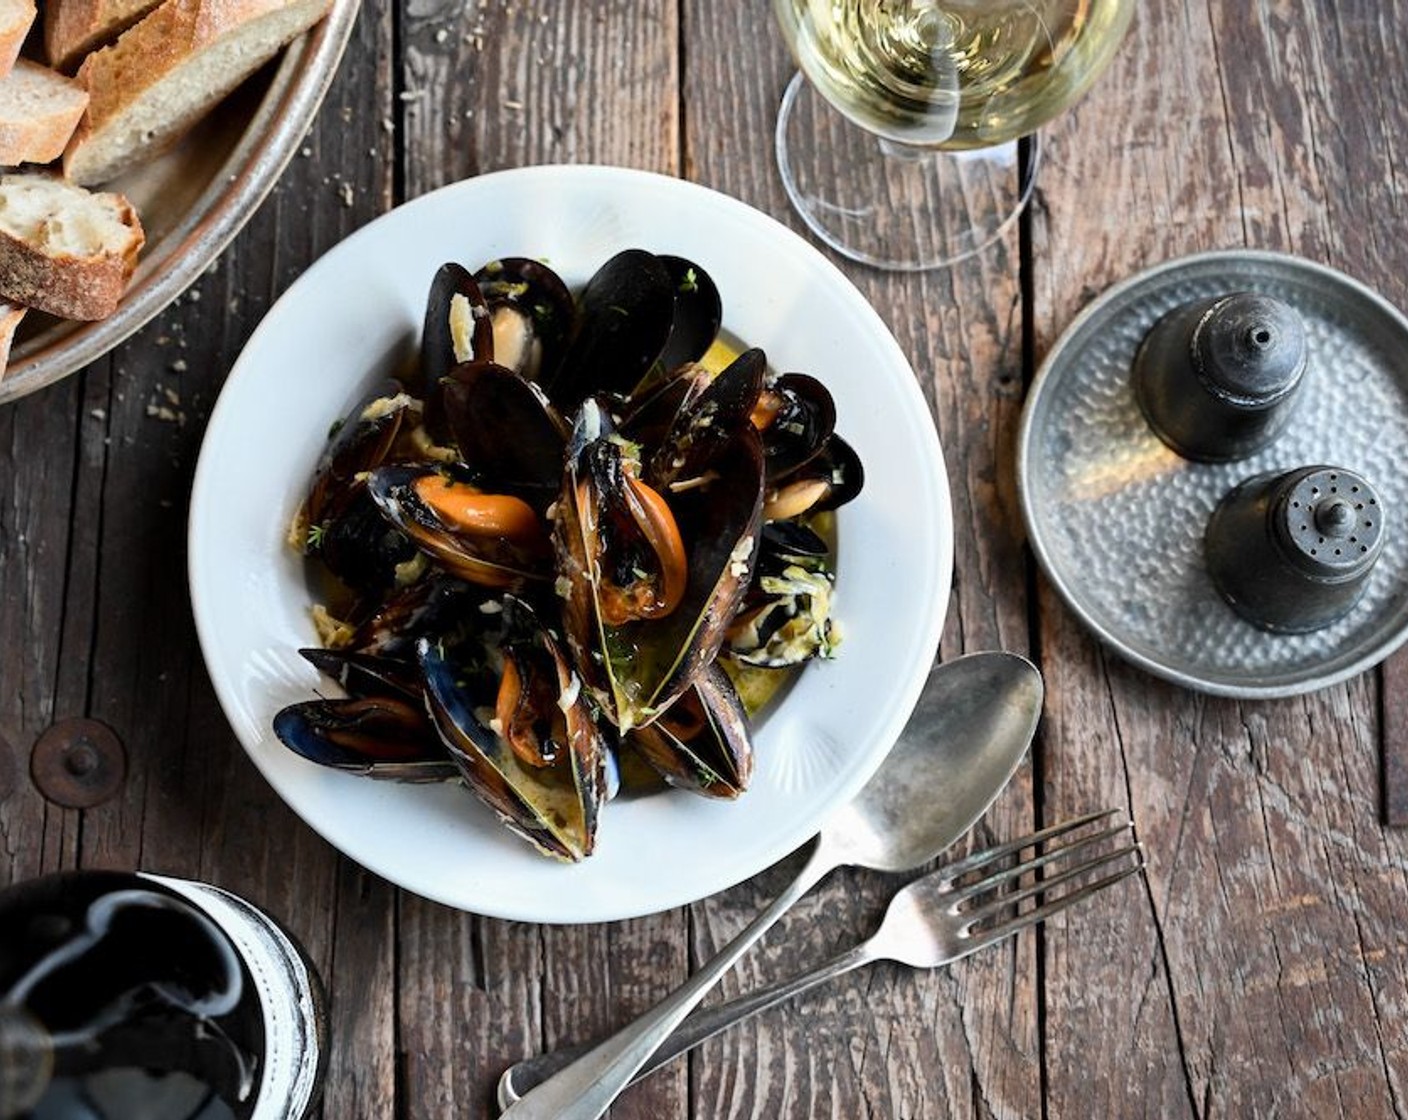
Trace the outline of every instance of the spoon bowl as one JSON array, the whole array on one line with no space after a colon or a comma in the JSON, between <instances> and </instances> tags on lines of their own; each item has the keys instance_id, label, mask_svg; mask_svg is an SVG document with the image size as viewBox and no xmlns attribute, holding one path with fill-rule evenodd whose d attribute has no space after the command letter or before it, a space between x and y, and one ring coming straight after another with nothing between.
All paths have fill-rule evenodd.
<instances>
[{"instance_id":1,"label":"spoon bowl","mask_svg":"<svg viewBox=\"0 0 1408 1120\"><path fill-rule=\"evenodd\" d=\"M908 725L869 782L850 803L828 817L798 878L754 921L670 997L513 1103L503 1115L518 1120L593 1120L603 1114L648 1059L732 964L806 892L837 866L852 865L883 871L913 870L935 858L978 819L1009 780L1026 751L1040 716L1043 689L1040 674L1030 662L1009 652L971 654L933 667Z\"/></svg>"}]
</instances>

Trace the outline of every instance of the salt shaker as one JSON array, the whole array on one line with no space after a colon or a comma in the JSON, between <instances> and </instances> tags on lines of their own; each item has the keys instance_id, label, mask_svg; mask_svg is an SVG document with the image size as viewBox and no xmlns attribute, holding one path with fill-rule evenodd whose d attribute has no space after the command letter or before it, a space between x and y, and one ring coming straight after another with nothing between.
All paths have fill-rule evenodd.
<instances>
[{"instance_id":1,"label":"salt shaker","mask_svg":"<svg viewBox=\"0 0 1408 1120\"><path fill-rule=\"evenodd\" d=\"M1133 370L1134 392L1146 419L1161 440L1185 458L1203 462L1221 462L1243 458L1273 441L1289 421L1306 366L1305 330L1297 313L1285 303L1267 295L1242 292L1185 304L1164 316L1149 332L1136 355Z\"/></svg>"},{"instance_id":2,"label":"salt shaker","mask_svg":"<svg viewBox=\"0 0 1408 1120\"><path fill-rule=\"evenodd\" d=\"M1258 627L1280 633L1304 633L1326 626L1344 616L1359 599L1384 543L1384 511L1378 494L1363 476L1341 467L1319 465L1261 474L1245 480L1223 497L1208 521L1203 543L1208 571L1218 591L1234 610Z\"/></svg>"}]
</instances>

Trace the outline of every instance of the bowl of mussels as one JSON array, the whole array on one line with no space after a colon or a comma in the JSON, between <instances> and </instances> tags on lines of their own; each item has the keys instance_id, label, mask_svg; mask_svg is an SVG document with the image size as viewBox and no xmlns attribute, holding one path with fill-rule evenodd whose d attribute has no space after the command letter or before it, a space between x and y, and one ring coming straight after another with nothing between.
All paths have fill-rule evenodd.
<instances>
[{"instance_id":1,"label":"bowl of mussels","mask_svg":"<svg viewBox=\"0 0 1408 1120\"><path fill-rule=\"evenodd\" d=\"M935 653L950 584L952 532L942 454L915 378L882 321L837 270L787 229L731 198L674 179L604 167L545 167L498 173L451 186L392 211L339 245L289 289L250 340L216 405L202 450L191 503L190 583L202 650L220 701L242 745L282 798L340 850L400 886L463 909L506 918L558 922L613 920L695 901L757 872L803 843L872 773L906 721Z\"/></svg>"}]
</instances>

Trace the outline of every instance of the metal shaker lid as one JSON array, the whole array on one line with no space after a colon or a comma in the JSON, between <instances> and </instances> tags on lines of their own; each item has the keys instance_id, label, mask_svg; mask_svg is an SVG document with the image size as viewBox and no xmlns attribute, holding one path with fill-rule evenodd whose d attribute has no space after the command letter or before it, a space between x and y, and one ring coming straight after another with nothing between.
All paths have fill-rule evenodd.
<instances>
[{"instance_id":1,"label":"metal shaker lid","mask_svg":"<svg viewBox=\"0 0 1408 1120\"><path fill-rule=\"evenodd\" d=\"M1209 389L1243 408L1267 407L1293 392L1305 370L1307 349L1304 327L1298 314L1284 302L1264 294L1243 291L1217 300L1203 315L1194 328L1191 344L1200 375Z\"/></svg>"},{"instance_id":2,"label":"metal shaker lid","mask_svg":"<svg viewBox=\"0 0 1408 1120\"><path fill-rule=\"evenodd\" d=\"M1339 467L1321 466L1304 469L1285 481L1291 484L1281 491L1272 517L1276 535L1285 559L1311 579L1339 582L1356 580L1366 575L1379 556L1383 541L1383 509L1377 492L1360 474Z\"/></svg>"}]
</instances>

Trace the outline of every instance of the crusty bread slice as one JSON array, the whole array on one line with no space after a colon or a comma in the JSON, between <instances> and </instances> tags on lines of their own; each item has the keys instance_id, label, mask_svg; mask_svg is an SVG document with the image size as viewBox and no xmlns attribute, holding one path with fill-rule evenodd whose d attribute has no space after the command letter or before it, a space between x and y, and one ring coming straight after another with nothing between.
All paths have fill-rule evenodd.
<instances>
[{"instance_id":1,"label":"crusty bread slice","mask_svg":"<svg viewBox=\"0 0 1408 1120\"><path fill-rule=\"evenodd\" d=\"M88 94L78 83L36 63L20 58L8 75L0 79L0 165L11 166L23 163L50 163L62 154L88 102Z\"/></svg>"},{"instance_id":2,"label":"crusty bread slice","mask_svg":"<svg viewBox=\"0 0 1408 1120\"><path fill-rule=\"evenodd\" d=\"M12 303L0 301L0 378L3 378L9 360L9 356L16 330L27 309Z\"/></svg>"},{"instance_id":3,"label":"crusty bread slice","mask_svg":"<svg viewBox=\"0 0 1408 1120\"><path fill-rule=\"evenodd\" d=\"M0 174L0 297L62 317L76 319L101 319L114 312L134 269L145 235L129 200L117 194L91 192L46 172Z\"/></svg>"},{"instance_id":4,"label":"crusty bread slice","mask_svg":"<svg viewBox=\"0 0 1408 1120\"><path fill-rule=\"evenodd\" d=\"M103 183L171 145L202 116L288 42L325 15L331 0L166 0L111 45L87 56L76 75L89 91L90 104L64 156L64 172L75 182L89 185Z\"/></svg>"},{"instance_id":5,"label":"crusty bread slice","mask_svg":"<svg viewBox=\"0 0 1408 1120\"><path fill-rule=\"evenodd\" d=\"M44 15L44 48L50 65L67 72L77 65L85 53L110 41L154 7L159 0L46 0Z\"/></svg>"},{"instance_id":6,"label":"crusty bread slice","mask_svg":"<svg viewBox=\"0 0 1408 1120\"><path fill-rule=\"evenodd\" d=\"M35 0L0 0L0 76L8 74L16 60L26 37L37 16Z\"/></svg>"}]
</instances>

